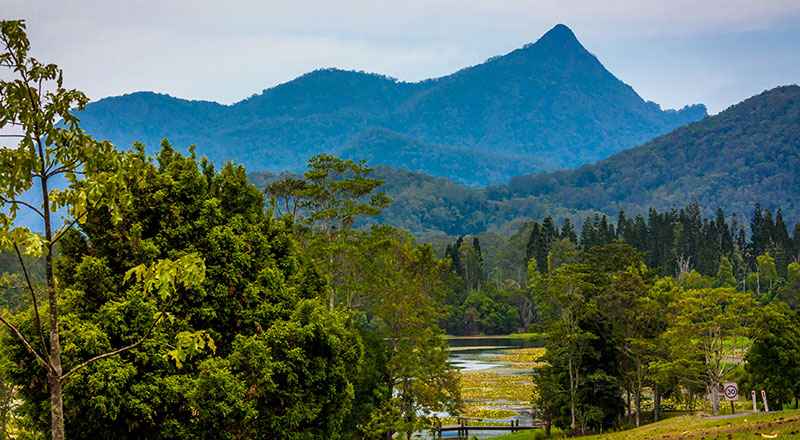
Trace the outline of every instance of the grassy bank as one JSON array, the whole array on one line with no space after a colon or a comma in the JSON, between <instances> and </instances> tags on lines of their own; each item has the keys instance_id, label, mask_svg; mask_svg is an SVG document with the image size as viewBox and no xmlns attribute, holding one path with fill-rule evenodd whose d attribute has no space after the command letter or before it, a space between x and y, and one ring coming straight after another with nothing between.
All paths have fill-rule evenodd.
<instances>
[{"instance_id":1,"label":"grassy bank","mask_svg":"<svg viewBox=\"0 0 800 440\"><path fill-rule=\"evenodd\" d=\"M750 414L729 418L705 418L693 416L682 416L672 418L638 428L619 432L583 437L579 438L587 440L635 440L658 439L668 440L687 439L698 439L711 440L776 438L777 439L800 439L800 410L791 410L771 413ZM493 438L500 440L529 440L535 438L536 433L528 431Z\"/></svg>"}]
</instances>

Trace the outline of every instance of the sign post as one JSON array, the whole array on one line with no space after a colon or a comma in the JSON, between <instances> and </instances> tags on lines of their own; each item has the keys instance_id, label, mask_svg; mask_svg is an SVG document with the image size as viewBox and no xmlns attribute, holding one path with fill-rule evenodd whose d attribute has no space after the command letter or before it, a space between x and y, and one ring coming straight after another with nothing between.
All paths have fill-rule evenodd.
<instances>
[{"instance_id":1,"label":"sign post","mask_svg":"<svg viewBox=\"0 0 800 440\"><path fill-rule=\"evenodd\" d=\"M757 412L756 393L755 391L751 391L752 400L753 404L753 411L754 413Z\"/></svg>"},{"instance_id":2,"label":"sign post","mask_svg":"<svg viewBox=\"0 0 800 440\"><path fill-rule=\"evenodd\" d=\"M761 390L761 394L765 410L765 412L769 412L769 410L766 395L765 390Z\"/></svg>"},{"instance_id":3,"label":"sign post","mask_svg":"<svg viewBox=\"0 0 800 440\"><path fill-rule=\"evenodd\" d=\"M723 383L723 392L725 399L731 402L731 406L732 414L735 414L734 401L738 399L739 395L738 391L738 387L736 383Z\"/></svg>"}]
</instances>

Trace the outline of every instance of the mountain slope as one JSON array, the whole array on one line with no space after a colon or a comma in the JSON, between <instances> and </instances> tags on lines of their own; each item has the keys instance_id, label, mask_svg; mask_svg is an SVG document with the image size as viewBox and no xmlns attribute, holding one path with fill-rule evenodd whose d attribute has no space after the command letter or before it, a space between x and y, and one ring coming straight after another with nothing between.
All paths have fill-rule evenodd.
<instances>
[{"instance_id":1,"label":"mountain slope","mask_svg":"<svg viewBox=\"0 0 800 440\"><path fill-rule=\"evenodd\" d=\"M798 220L800 216L800 87L793 85L772 89L733 106L717 115L675 130L644 145L618 154L596 164L583 166L574 171L524 176L512 179L508 186L497 192L507 197L538 196L575 208L592 208L610 212L629 206L651 206L663 208L697 199L700 205L712 210L721 205L729 212L748 212L756 200L767 206L782 206L786 216Z\"/></svg>"},{"instance_id":2,"label":"mountain slope","mask_svg":"<svg viewBox=\"0 0 800 440\"><path fill-rule=\"evenodd\" d=\"M388 181L387 192L396 201L376 221L404 226L419 235L441 232L451 235L470 234L488 230L511 233L526 220L540 220L548 214L559 220L568 217L580 226L587 215L599 212L615 218L621 208L631 217L641 212L645 217L650 206L660 210L684 206L696 199L705 216L711 216L719 206L728 215L749 216L756 202L773 211L780 207L789 226L800 221L800 87L794 85L775 88L750 98L718 114L677 129L646 144L617 154L595 164L585 165L575 170L563 170L516 177L507 185L491 186L479 191L399 170L377 170L376 174Z\"/></svg>"},{"instance_id":3,"label":"mountain slope","mask_svg":"<svg viewBox=\"0 0 800 440\"><path fill-rule=\"evenodd\" d=\"M498 184L506 183L509 176L522 175L533 169L544 169L543 161L530 156L499 153L471 148L429 144L418 139L381 128L371 128L360 134L337 152L340 157L353 160L366 159L368 164L379 164L396 168L414 170L435 176L446 176L456 183L471 186L480 186L481 183ZM491 163L492 167L476 167L475 164L480 162Z\"/></svg>"},{"instance_id":4,"label":"mountain slope","mask_svg":"<svg viewBox=\"0 0 800 440\"><path fill-rule=\"evenodd\" d=\"M642 100L633 89L616 78L590 53L581 45L570 29L563 25L557 25L535 43L441 79L437 83L396 112L398 131L410 134L429 142L453 145L465 145L491 151L534 155L555 167L570 168L604 158L611 154L647 141L680 125L702 118L705 114L704 106L695 106L679 111L661 111L658 105ZM448 124L430 124L440 114L449 115Z\"/></svg>"},{"instance_id":5,"label":"mountain slope","mask_svg":"<svg viewBox=\"0 0 800 440\"><path fill-rule=\"evenodd\" d=\"M188 101L146 92L104 99L89 105L79 116L85 131L125 147L137 139L153 150L164 136L180 149L196 143L198 152L217 162L232 159L252 170L264 169L302 171L308 158L323 152L338 154L359 145L361 153L370 147L375 157L395 156L396 142L381 141L372 146L362 144L365 133L375 139L376 128L400 134L413 146L426 148L407 148L403 165L422 171L427 161L452 154L454 146L471 152L461 159L464 169L478 170L475 178L465 179L460 167L434 167L440 175L477 186L503 182L520 173L579 166L641 143L685 123L705 117L705 108L699 104L679 111L663 111L654 103L646 102L604 68L579 42L566 26L558 25L533 44L441 78L410 84L379 75L330 69L315 71L229 106L199 101ZM520 165L510 166L495 153L517 156Z\"/></svg>"}]
</instances>

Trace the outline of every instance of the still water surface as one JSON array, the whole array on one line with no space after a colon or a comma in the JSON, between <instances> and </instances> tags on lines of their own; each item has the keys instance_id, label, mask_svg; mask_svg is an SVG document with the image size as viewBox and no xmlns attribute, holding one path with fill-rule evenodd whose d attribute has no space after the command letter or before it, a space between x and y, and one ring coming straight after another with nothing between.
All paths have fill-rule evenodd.
<instances>
[{"instance_id":1,"label":"still water surface","mask_svg":"<svg viewBox=\"0 0 800 440\"><path fill-rule=\"evenodd\" d=\"M453 366L461 370L463 374L478 373L487 373L513 377L530 376L531 372L526 369L514 368L514 362L497 360L497 356L511 349L538 347L539 343L522 338L494 337L480 336L482 337L452 337L447 340L450 348L450 360ZM511 420L519 420L520 425L529 426L533 423L528 402L518 402L505 400L474 399L465 401L466 404L486 405L487 408L512 410L516 415L503 419L495 419L495 421L507 422ZM470 438L474 435L481 439L507 434L507 432L487 431L470 431ZM449 433L454 437L456 433Z\"/></svg>"}]
</instances>

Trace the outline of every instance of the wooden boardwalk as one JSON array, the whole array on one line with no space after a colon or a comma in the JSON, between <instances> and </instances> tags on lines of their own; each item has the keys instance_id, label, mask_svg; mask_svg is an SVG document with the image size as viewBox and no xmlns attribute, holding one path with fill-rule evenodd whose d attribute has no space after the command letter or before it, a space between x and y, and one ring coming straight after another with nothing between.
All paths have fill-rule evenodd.
<instances>
[{"instance_id":1,"label":"wooden boardwalk","mask_svg":"<svg viewBox=\"0 0 800 440\"><path fill-rule=\"evenodd\" d=\"M532 426L519 426L519 420L514 421L510 421L505 425L479 425L486 422L482 420L472 420L479 424L469 424L470 420L466 418L459 418L457 424L451 425L440 425L436 431L437 438L442 438L444 432L456 432L459 437L469 438L469 431L504 431L515 432L523 430L527 430L543 428L542 424L535 424Z\"/></svg>"}]
</instances>

